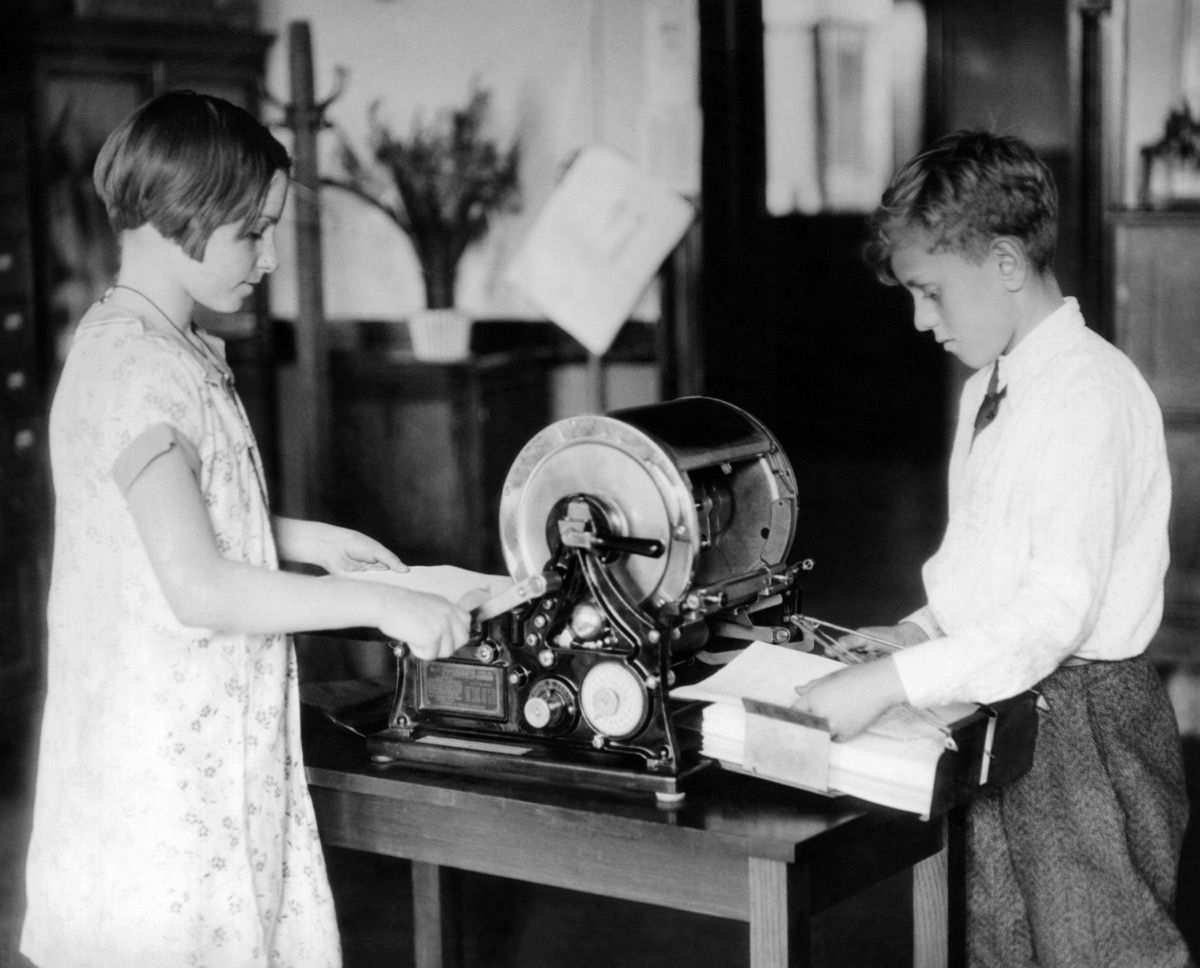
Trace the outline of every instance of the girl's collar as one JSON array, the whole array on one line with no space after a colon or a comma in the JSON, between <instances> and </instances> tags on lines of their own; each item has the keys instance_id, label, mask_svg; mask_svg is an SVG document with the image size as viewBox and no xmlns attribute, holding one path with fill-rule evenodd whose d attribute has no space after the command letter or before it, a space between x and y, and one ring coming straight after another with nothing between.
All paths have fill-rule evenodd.
<instances>
[{"instance_id":1,"label":"girl's collar","mask_svg":"<svg viewBox=\"0 0 1200 968\"><path fill-rule=\"evenodd\" d=\"M145 330L165 337L185 349L187 353L201 365L207 382L217 385L231 385L234 378L225 356L225 343L220 338L202 330L189 323L190 334L185 334L160 312L142 311L125 306L115 306L107 300L117 286L105 291L98 304L110 313L136 319L142 324Z\"/></svg>"}]
</instances>

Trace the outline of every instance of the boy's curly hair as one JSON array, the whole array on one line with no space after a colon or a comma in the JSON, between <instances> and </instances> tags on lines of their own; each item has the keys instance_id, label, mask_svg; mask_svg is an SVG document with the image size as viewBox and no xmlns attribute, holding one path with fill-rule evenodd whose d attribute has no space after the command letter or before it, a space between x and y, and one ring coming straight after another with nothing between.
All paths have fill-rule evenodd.
<instances>
[{"instance_id":1,"label":"boy's curly hair","mask_svg":"<svg viewBox=\"0 0 1200 968\"><path fill-rule=\"evenodd\" d=\"M916 229L927 237L934 251L954 251L975 262L983 258L991 241L1002 235L1020 240L1037 272L1045 272L1053 262L1057 241L1058 194L1050 171L1028 144L1016 137L964 130L945 135L898 170L869 221L869 239L864 253L868 263L884 283L897 284L889 263L901 235Z\"/></svg>"}]
</instances>

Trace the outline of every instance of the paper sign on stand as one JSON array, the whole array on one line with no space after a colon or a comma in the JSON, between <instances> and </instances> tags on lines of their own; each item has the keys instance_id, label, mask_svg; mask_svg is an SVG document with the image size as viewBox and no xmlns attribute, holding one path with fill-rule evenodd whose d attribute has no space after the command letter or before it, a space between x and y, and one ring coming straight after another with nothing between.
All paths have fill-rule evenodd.
<instances>
[{"instance_id":1,"label":"paper sign on stand","mask_svg":"<svg viewBox=\"0 0 1200 968\"><path fill-rule=\"evenodd\" d=\"M693 207L686 199L662 185L621 154L601 145L584 148L565 172L504 276L506 280L596 357L605 354L668 254L680 241L694 217Z\"/></svg>"}]
</instances>

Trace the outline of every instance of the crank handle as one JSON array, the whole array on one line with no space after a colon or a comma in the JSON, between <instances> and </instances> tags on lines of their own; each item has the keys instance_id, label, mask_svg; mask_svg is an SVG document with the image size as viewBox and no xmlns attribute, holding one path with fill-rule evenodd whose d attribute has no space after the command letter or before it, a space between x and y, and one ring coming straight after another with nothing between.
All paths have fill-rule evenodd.
<instances>
[{"instance_id":1,"label":"crank handle","mask_svg":"<svg viewBox=\"0 0 1200 968\"><path fill-rule=\"evenodd\" d=\"M563 530L562 535L562 542L568 546L587 550L612 551L657 559L663 555L665 548L664 543L658 540L615 535L604 537L590 531L578 530Z\"/></svg>"}]
</instances>

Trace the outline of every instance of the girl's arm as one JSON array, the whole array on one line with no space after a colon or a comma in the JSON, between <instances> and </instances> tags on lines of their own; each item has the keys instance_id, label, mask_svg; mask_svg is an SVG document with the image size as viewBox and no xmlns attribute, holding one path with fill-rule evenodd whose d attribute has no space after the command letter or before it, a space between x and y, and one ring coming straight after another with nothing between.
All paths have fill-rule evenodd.
<instances>
[{"instance_id":1,"label":"girl's arm","mask_svg":"<svg viewBox=\"0 0 1200 968\"><path fill-rule=\"evenodd\" d=\"M469 613L441 597L375 583L274 571L227 559L220 552L197 483L178 448L172 448L150 463L136 478L126 491L126 500L153 569L174 615L185 625L231 632L259 634L366 626L380 629L385 635L406 642L416 655L426 659L449 655L468 639Z\"/></svg>"},{"instance_id":2,"label":"girl's arm","mask_svg":"<svg viewBox=\"0 0 1200 968\"><path fill-rule=\"evenodd\" d=\"M284 561L316 565L331 573L379 568L402 572L408 570L399 557L378 542L357 531L321 522L274 516L272 520L276 542L280 557Z\"/></svg>"}]
</instances>

